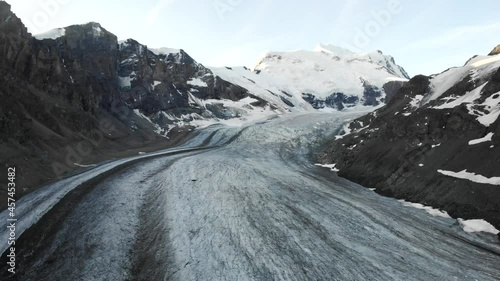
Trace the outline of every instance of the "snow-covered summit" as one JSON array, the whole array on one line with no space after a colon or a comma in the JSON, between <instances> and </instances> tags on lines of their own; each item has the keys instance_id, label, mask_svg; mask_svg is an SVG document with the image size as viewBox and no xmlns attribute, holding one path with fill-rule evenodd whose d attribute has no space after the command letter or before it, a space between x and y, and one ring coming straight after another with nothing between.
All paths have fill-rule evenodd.
<instances>
[{"instance_id":1,"label":"snow-covered summit","mask_svg":"<svg viewBox=\"0 0 500 281\"><path fill-rule=\"evenodd\" d=\"M326 107L341 109L358 105L378 105L384 102L386 92L384 87L387 83L394 82L401 83L407 81L409 77L402 67L398 66L392 57L384 55L381 51L365 54L359 54L346 49L329 45L319 45L316 49L309 51L303 50L288 52L269 52L260 60L252 73L247 70L238 68L220 68L213 71L218 75L251 91L259 87L261 92L271 92L275 95L287 100L297 106L303 107L304 101L318 109Z\"/></svg>"}]
</instances>

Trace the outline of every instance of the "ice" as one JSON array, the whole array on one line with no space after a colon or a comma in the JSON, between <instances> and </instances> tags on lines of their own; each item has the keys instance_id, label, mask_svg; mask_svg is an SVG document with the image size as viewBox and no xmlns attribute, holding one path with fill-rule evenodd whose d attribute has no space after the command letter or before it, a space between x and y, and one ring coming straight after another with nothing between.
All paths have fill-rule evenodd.
<instances>
[{"instance_id":1,"label":"ice","mask_svg":"<svg viewBox=\"0 0 500 281\"><path fill-rule=\"evenodd\" d=\"M330 113L292 113L244 127L213 126L199 131L200 136L186 144L191 147L210 142L209 147L202 150L178 152L141 162L106 176L78 198L68 198L73 203L48 236L54 239L43 240L41 250L30 255L23 263L33 274L32 280L46 281L57 280L296 280L447 280L451 277L467 281L471 275L478 280L493 281L500 275L498 266L500 246L488 235L470 235L455 227L456 221L439 213L429 216L426 212L404 206L392 198L388 198L329 173L324 173L310 164L311 149L323 144L324 138L336 132L346 123L361 116L359 112ZM55 201L53 193L68 192L80 181L94 179L111 162L65 180L56 186L45 187L19 202L20 222L35 221L31 217L51 207L44 204ZM6 241L7 229L0 229L0 240ZM154 155L150 153L129 159L142 159ZM0 219L5 219L5 213L0 213ZM45 226L44 221L35 227Z\"/></svg>"},{"instance_id":2,"label":"ice","mask_svg":"<svg viewBox=\"0 0 500 281\"><path fill-rule=\"evenodd\" d=\"M476 100L480 98L483 89L487 84L487 82L471 91L466 93L465 95L461 96L450 102L445 103L439 106L433 107L435 109L446 109L453 108L465 103L472 103Z\"/></svg>"},{"instance_id":3,"label":"ice","mask_svg":"<svg viewBox=\"0 0 500 281\"><path fill-rule=\"evenodd\" d=\"M118 80L118 85L122 88L131 87L131 82L133 79L128 76L126 77L120 77L119 75Z\"/></svg>"},{"instance_id":4,"label":"ice","mask_svg":"<svg viewBox=\"0 0 500 281\"><path fill-rule=\"evenodd\" d=\"M156 81L156 79L153 83L153 87L155 88L159 85L163 83L160 81Z\"/></svg>"}]
</instances>

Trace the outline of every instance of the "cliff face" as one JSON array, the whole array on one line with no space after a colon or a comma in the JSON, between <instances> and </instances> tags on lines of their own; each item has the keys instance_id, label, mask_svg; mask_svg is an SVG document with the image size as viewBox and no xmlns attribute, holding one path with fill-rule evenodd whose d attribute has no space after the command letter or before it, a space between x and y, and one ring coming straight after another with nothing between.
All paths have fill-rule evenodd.
<instances>
[{"instance_id":1,"label":"cliff face","mask_svg":"<svg viewBox=\"0 0 500 281\"><path fill-rule=\"evenodd\" d=\"M379 193L447 210L453 216L468 219L485 219L500 229L500 189L494 178L499 178L500 156L500 120L498 116L500 109L500 64L489 62L488 58L476 57L469 61L464 67L451 69L433 77L417 76L410 80L389 102L386 106L347 125L339 138L331 141L317 155L317 161L326 164L336 163L339 170L339 175L368 187L376 188ZM478 181L473 174L482 176L489 180Z\"/></svg>"},{"instance_id":2,"label":"cliff face","mask_svg":"<svg viewBox=\"0 0 500 281\"><path fill-rule=\"evenodd\" d=\"M195 114L209 118L214 114L208 109L196 104L195 99L205 100L209 99L237 101L252 95L244 89L221 79L213 74L211 70L198 63L183 50L174 50L162 53L155 50L149 50L147 46L141 44L134 40L130 39L120 44L120 56L118 66L118 76L120 92L123 101L133 108L139 109L148 115L152 115L162 112L179 117L183 115Z\"/></svg>"}]
</instances>

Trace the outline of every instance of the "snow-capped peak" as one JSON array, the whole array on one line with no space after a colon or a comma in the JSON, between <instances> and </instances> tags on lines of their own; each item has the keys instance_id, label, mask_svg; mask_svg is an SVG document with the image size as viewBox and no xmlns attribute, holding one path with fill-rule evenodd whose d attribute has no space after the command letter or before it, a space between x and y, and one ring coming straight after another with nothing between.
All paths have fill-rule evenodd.
<instances>
[{"instance_id":1,"label":"snow-capped peak","mask_svg":"<svg viewBox=\"0 0 500 281\"><path fill-rule=\"evenodd\" d=\"M252 93L263 98L270 94L287 105L303 108L315 108L319 109L327 107L341 109L358 105L376 106L384 102L386 92L384 86L390 82L400 83L408 80L408 76L402 67L397 65L392 57L385 55L379 51L367 54L359 54L343 48L321 44L312 51L301 50L286 52L268 52L259 61L253 72L239 68L216 68L214 73L226 80L247 89Z\"/></svg>"},{"instance_id":2,"label":"snow-capped peak","mask_svg":"<svg viewBox=\"0 0 500 281\"><path fill-rule=\"evenodd\" d=\"M68 31L75 30L75 28L83 28L90 35L94 37L101 37L105 35L106 31L99 23L95 22L89 22L84 24L72 25L67 27L61 28L56 28L43 33L37 34L33 36L38 40L50 39L54 40L61 37L67 35Z\"/></svg>"}]
</instances>

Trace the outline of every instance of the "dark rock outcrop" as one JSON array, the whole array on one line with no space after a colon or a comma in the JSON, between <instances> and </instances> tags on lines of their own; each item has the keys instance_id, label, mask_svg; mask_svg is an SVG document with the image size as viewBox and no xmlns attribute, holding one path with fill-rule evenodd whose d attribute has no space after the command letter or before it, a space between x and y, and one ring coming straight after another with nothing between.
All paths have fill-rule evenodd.
<instances>
[{"instance_id":1,"label":"dark rock outcrop","mask_svg":"<svg viewBox=\"0 0 500 281\"><path fill-rule=\"evenodd\" d=\"M424 106L420 104L430 94L430 77L416 76L403 86L398 92L389 99L386 106L349 124L350 133L340 139L330 141L316 156L318 161L326 164L337 163L339 175L367 187L376 188L378 193L447 210L452 216L467 219L485 219L500 229L500 188L496 185L478 183L443 175L437 170L458 171L466 170L487 177L498 177L500 162L500 119L488 127L478 122L476 115L470 113L470 108L465 104L450 108L435 109L436 105L443 104L442 100L431 101ZM442 98L454 98L462 96L484 83L488 81L481 94L481 102L500 93L500 69L491 75L474 82L471 76L467 76L443 94ZM468 141L485 137L488 133L494 133L492 141L471 146ZM476 110L483 110L480 105L475 105Z\"/></svg>"},{"instance_id":2,"label":"dark rock outcrop","mask_svg":"<svg viewBox=\"0 0 500 281\"><path fill-rule=\"evenodd\" d=\"M500 54L500 45L499 45L495 47L489 54L490 56Z\"/></svg>"}]
</instances>

